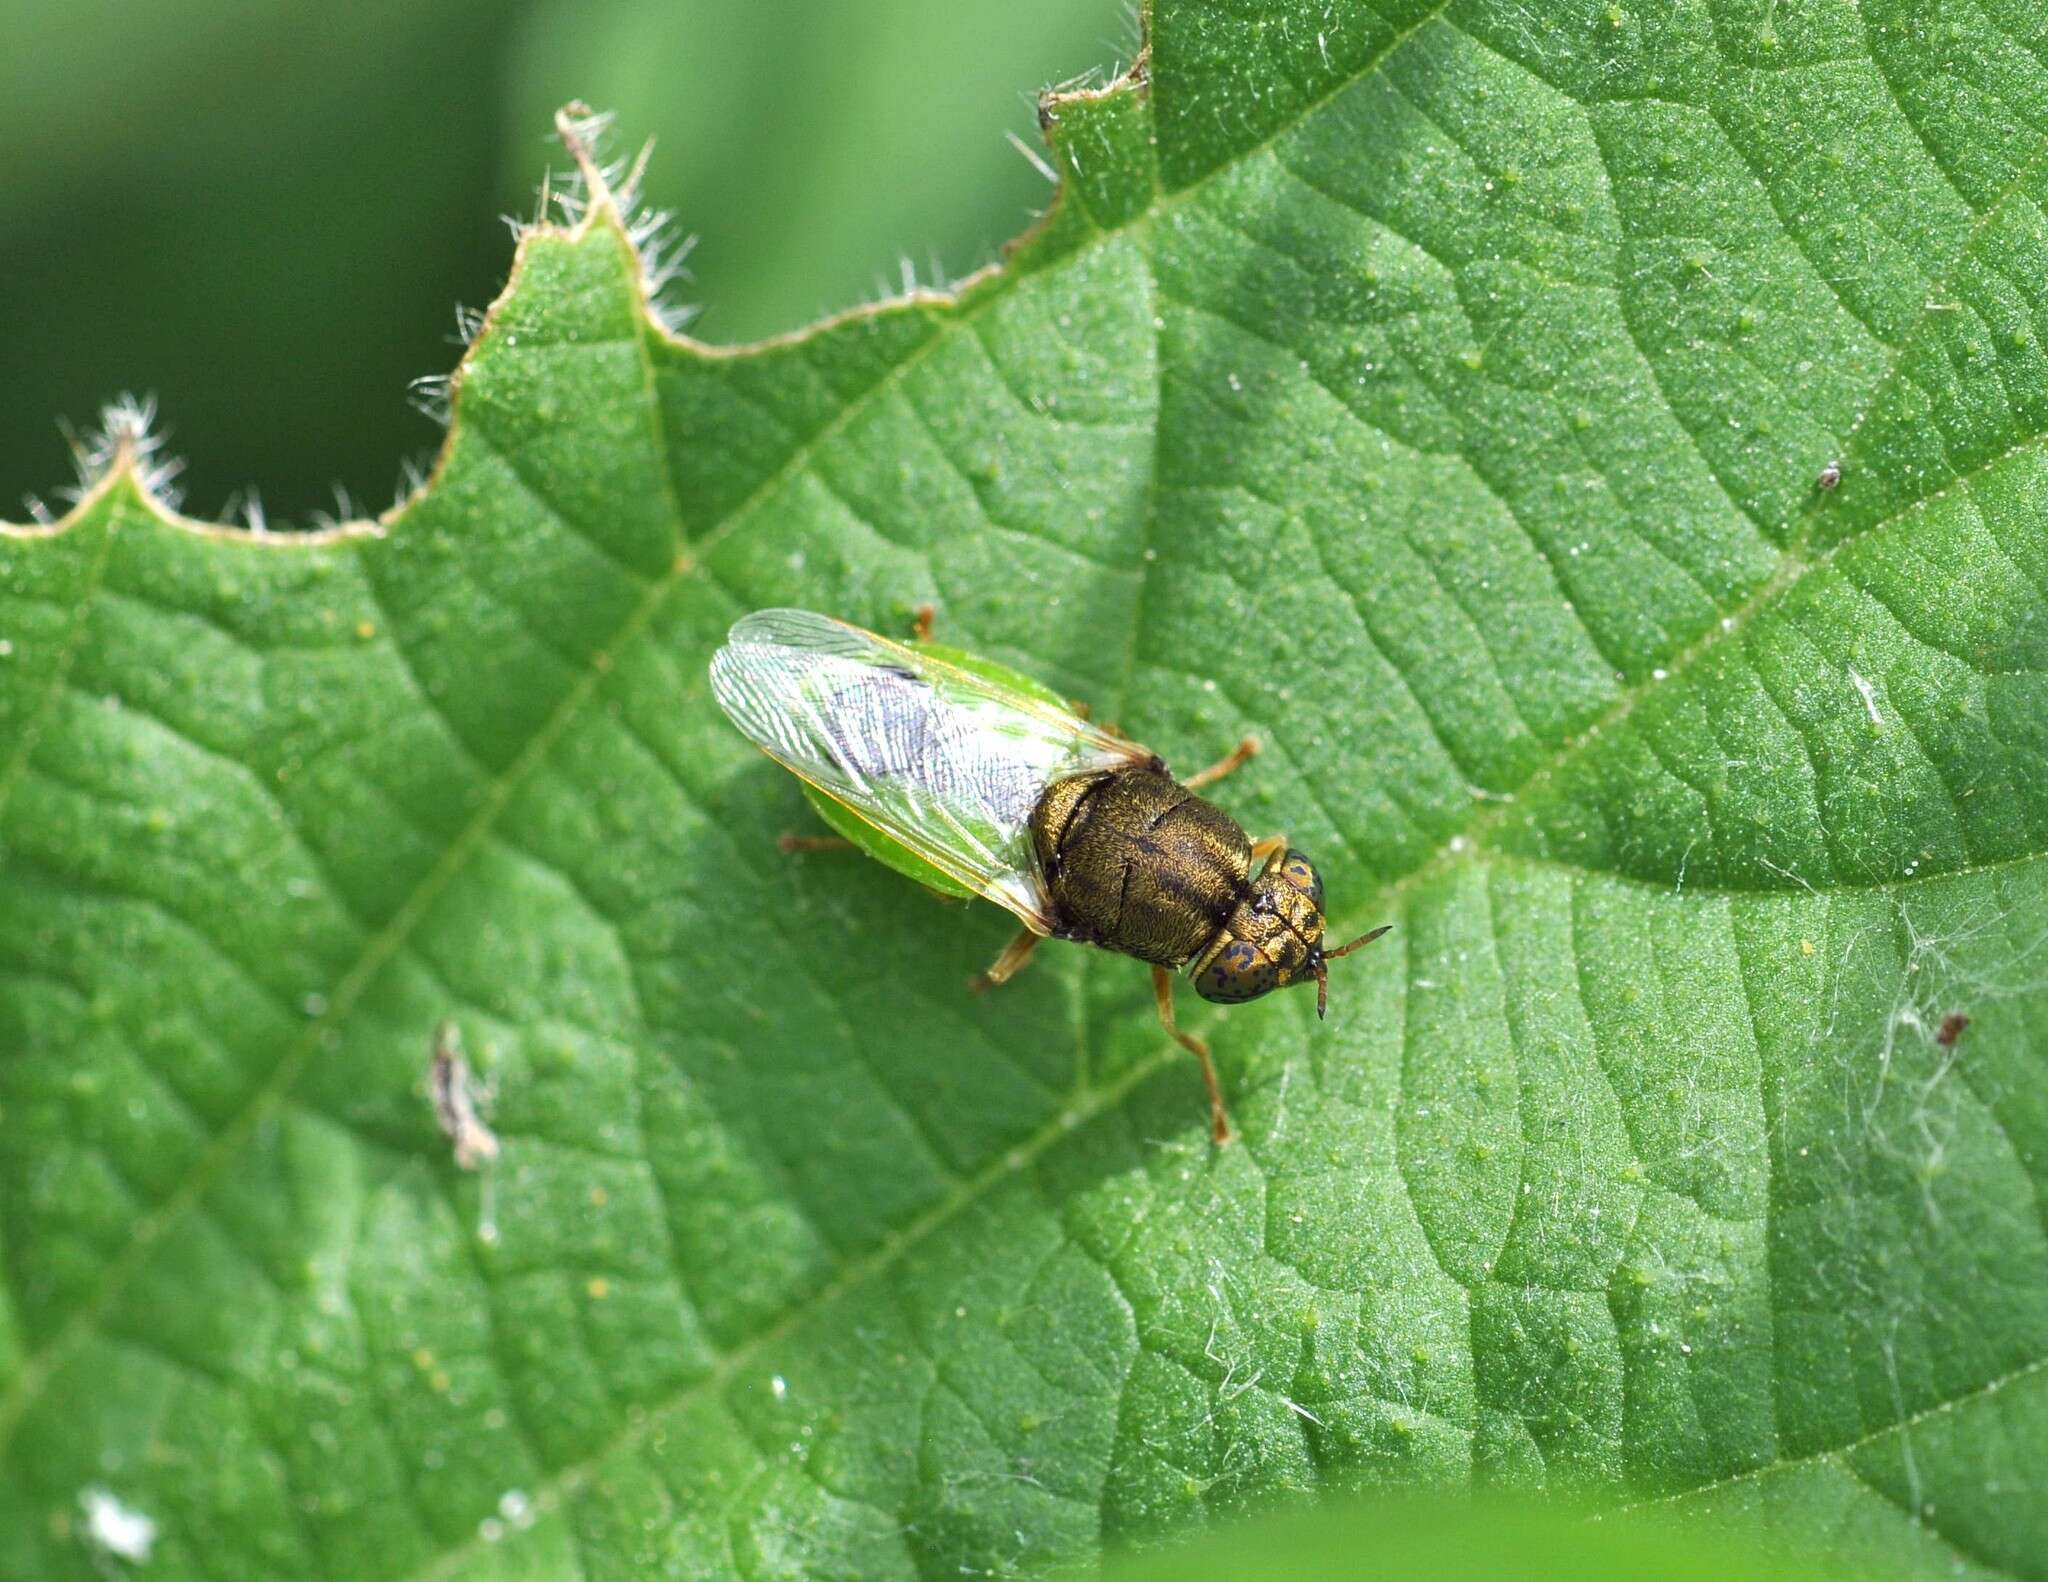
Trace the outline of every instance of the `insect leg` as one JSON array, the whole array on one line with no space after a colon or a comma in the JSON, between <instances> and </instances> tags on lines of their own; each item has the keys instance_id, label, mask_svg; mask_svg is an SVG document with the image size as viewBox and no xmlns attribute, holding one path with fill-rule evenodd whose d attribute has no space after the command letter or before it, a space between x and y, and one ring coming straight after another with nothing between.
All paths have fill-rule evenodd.
<instances>
[{"instance_id":1,"label":"insect leg","mask_svg":"<svg viewBox=\"0 0 2048 1582\"><path fill-rule=\"evenodd\" d=\"M1168 1034L1198 1058L1210 1100L1212 1115L1212 1137L1216 1144L1223 1145L1233 1140L1234 1134L1228 1118L1221 1089L1207 1044L1196 1036L1177 1028L1172 997L1172 977L1164 966L1154 965L1152 969L1155 997L1161 1022Z\"/></svg>"},{"instance_id":2,"label":"insect leg","mask_svg":"<svg viewBox=\"0 0 2048 1582\"><path fill-rule=\"evenodd\" d=\"M1019 932L1005 948L988 970L970 981L970 987L978 993L1005 982L1024 966L1043 937L1027 928Z\"/></svg>"},{"instance_id":3,"label":"insect leg","mask_svg":"<svg viewBox=\"0 0 2048 1582\"><path fill-rule=\"evenodd\" d=\"M839 836L812 836L784 833L778 837L777 847L786 854L799 852L853 850L854 843Z\"/></svg>"},{"instance_id":4,"label":"insect leg","mask_svg":"<svg viewBox=\"0 0 2048 1582\"><path fill-rule=\"evenodd\" d=\"M1221 779L1241 766L1261 749L1257 737L1247 735L1225 758L1180 782L1189 789L1197 789Z\"/></svg>"},{"instance_id":5,"label":"insect leg","mask_svg":"<svg viewBox=\"0 0 2048 1582\"><path fill-rule=\"evenodd\" d=\"M1251 847L1251 861L1255 871L1262 869L1275 855L1286 850L1289 842L1289 837L1284 833L1255 841Z\"/></svg>"}]
</instances>

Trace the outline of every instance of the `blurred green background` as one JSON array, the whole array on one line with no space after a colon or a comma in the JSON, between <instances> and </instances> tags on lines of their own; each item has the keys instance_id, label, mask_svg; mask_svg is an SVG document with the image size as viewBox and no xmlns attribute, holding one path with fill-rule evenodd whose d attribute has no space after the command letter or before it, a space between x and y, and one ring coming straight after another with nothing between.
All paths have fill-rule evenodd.
<instances>
[{"instance_id":1,"label":"blurred green background","mask_svg":"<svg viewBox=\"0 0 2048 1582\"><path fill-rule=\"evenodd\" d=\"M647 196L699 240L671 297L702 307L690 331L718 343L754 339L900 288L905 258L923 285L987 263L1045 202L1050 189L1003 134L1037 147L1035 89L1129 61L1137 30L1128 0L366 0L317 8L296 0L63 0L9 5L0 133L11 155L0 245L0 519L22 520L24 494L49 495L71 475L59 419L87 426L102 402L126 391L157 396L189 510L208 516L253 486L273 524L335 509L335 485L373 511L394 497L401 460L431 455L440 433L406 398L410 380L454 365L454 306L487 304L503 281L513 244L500 215L529 216L542 170L566 164L550 133L553 108L576 97L617 113L617 152L657 139Z\"/></svg>"}]
</instances>

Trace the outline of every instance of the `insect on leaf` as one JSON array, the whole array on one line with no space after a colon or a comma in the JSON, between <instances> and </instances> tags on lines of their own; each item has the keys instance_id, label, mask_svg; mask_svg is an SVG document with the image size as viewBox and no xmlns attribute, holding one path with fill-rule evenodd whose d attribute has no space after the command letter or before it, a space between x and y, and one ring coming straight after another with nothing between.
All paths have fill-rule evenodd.
<instances>
[{"instance_id":1,"label":"insect on leaf","mask_svg":"<svg viewBox=\"0 0 2048 1582\"><path fill-rule=\"evenodd\" d=\"M673 338L650 315L626 217L590 168L580 223L534 229L454 386L452 435L430 483L381 524L259 538L171 517L126 427L62 522L0 541L0 1576L100 1579L89 1508L147 1521L149 1577L927 1576L1038 1569L1332 1487L1509 1485L1737 1525L1745 1545L1809 1540L1857 1575L2035 1574L2048 1545L2048 1111L2048 453L2048 36L2037 8L1552 0L1156 0L1142 68L1045 108L1059 200L998 272L732 355ZM962 988L1015 926L997 907L944 908L877 864L783 857L803 796L724 720L706 666L747 611L801 605L892 636L929 599L946 639L1026 671L1187 767L1256 732L1267 750L1215 794L1255 837L1284 832L1318 860L1337 937L1392 920L1316 1021L1304 996L1189 1017L1216 1044L1243 1144L1210 1149L1193 1063L1159 1032L1142 971L1076 948L978 999ZM492 1080L490 1167L458 1168L423 1074L444 1020Z\"/></svg>"}]
</instances>

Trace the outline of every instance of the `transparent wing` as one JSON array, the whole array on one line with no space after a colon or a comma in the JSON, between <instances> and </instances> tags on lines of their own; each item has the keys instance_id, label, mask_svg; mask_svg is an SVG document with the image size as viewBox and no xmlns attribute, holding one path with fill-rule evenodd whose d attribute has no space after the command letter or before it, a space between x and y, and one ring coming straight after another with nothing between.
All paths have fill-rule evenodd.
<instances>
[{"instance_id":1,"label":"transparent wing","mask_svg":"<svg viewBox=\"0 0 2048 1582\"><path fill-rule=\"evenodd\" d=\"M1091 725L1071 712L843 622L801 610L773 609L750 614L736 624L710 664L713 693L735 724L771 757L964 885L1011 910L1037 931L1050 932L1052 913L1028 826L1043 791L1058 779L1145 760L1147 750Z\"/></svg>"}]
</instances>

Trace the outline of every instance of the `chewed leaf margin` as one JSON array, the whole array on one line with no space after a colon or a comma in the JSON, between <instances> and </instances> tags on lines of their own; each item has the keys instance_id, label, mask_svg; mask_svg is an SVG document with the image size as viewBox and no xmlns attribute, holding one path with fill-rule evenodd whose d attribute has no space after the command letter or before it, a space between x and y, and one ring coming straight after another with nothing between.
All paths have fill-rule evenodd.
<instances>
[{"instance_id":1,"label":"chewed leaf margin","mask_svg":"<svg viewBox=\"0 0 2048 1582\"><path fill-rule=\"evenodd\" d=\"M503 306L516 295L536 244L584 242L594 231L609 230L632 263L634 302L643 332L690 356L720 362L768 354L827 334L851 322L920 311L957 309L1065 252L1072 236L1071 211L1077 202L1098 209L1080 189L1084 166L1075 149L1098 136L1092 117L1103 110L1115 118L1119 101L1148 91L1147 50L1142 44L1129 67L1102 86L1072 85L1045 90L1039 98L1039 124L1058 167L1048 206L1033 224L1003 247L1000 257L943 288L924 286L843 310L791 331L750 342L722 346L690 336L682 327L689 314L664 299L688 247L674 238L672 214L649 206L640 187L654 146L649 142L631 159L607 159L603 150L613 130L610 117L576 101L557 110L554 129L573 161L565 180L543 179L533 219L514 222L515 249L499 294L483 313L458 313L465 349L451 372L414 381L414 401L445 428L441 443L424 471L408 467L406 485L393 505L374 515L317 520L309 528L271 529L253 495L240 509L241 523L187 515L173 485L184 463L166 449L168 438L153 399L122 395L103 405L95 427L68 434L77 478L52 492L65 508L53 513L32 495L28 522L0 520L0 537L30 539L61 535L124 489L133 497L129 503L160 525L218 540L276 547L322 545L394 532L439 480L459 440L463 377L495 329Z\"/></svg>"}]
</instances>

